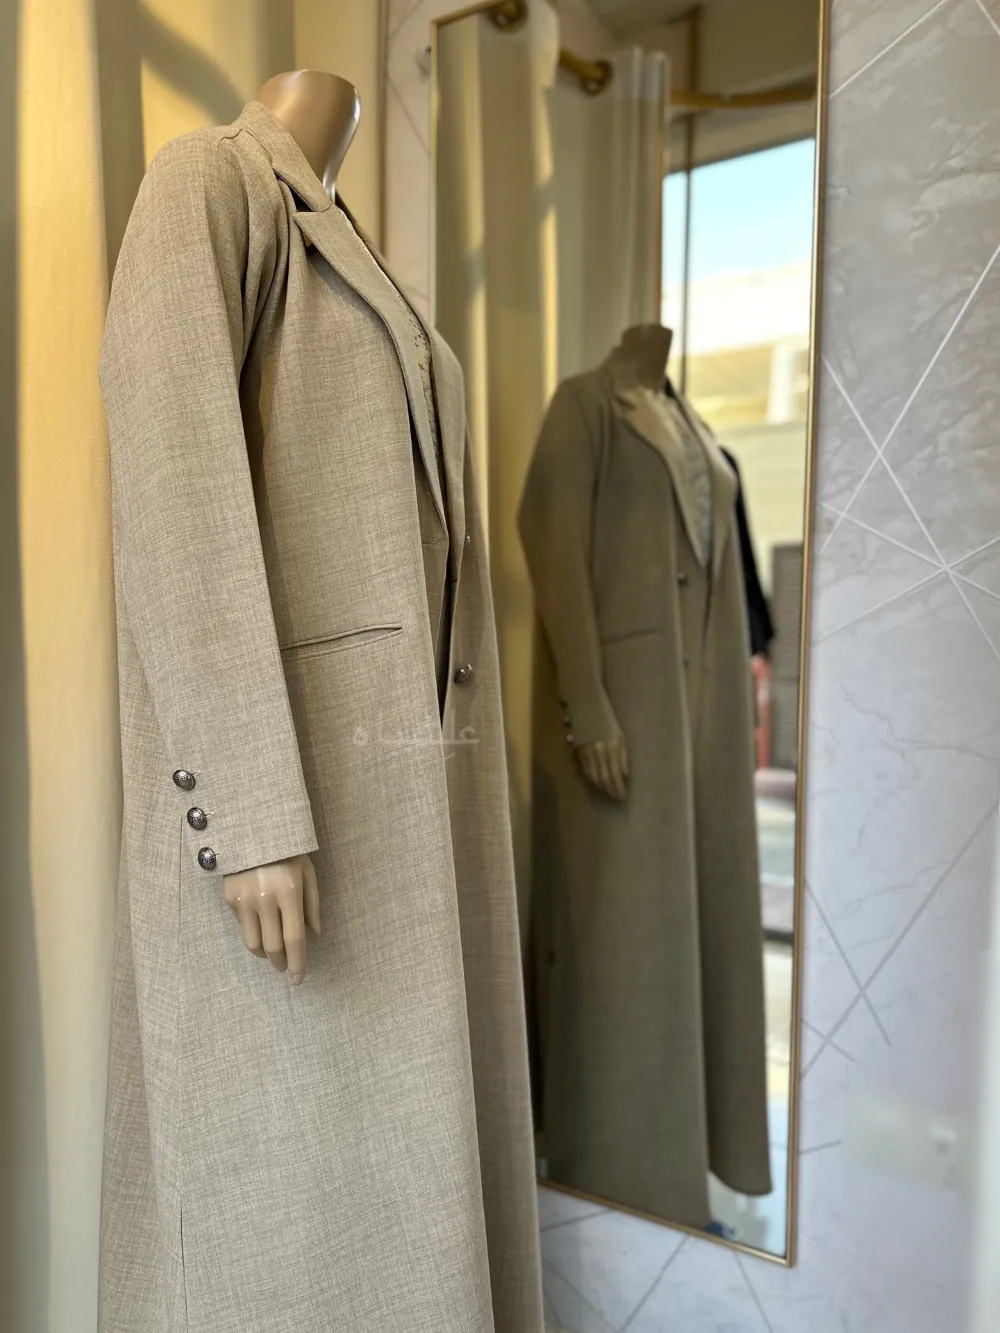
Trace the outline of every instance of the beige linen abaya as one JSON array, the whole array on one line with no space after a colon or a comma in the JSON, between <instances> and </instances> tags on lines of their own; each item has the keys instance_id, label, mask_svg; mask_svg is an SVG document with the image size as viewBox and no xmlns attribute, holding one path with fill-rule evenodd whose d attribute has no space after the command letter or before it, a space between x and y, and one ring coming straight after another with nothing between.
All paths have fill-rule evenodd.
<instances>
[{"instance_id":1,"label":"beige linen abaya","mask_svg":"<svg viewBox=\"0 0 1000 1333\"><path fill-rule=\"evenodd\" d=\"M736 480L705 425L690 415L711 472L711 541L705 566L697 558L704 532L691 489L683 442L612 357L597 370L562 383L549 407L527 478L518 521L541 620L536 650L533 786L533 945L542 1070L544 1148L550 1179L697 1228L709 1224L708 1169L738 1191L769 1193L761 917L753 789L753 720L749 645L735 514ZM586 784L573 747L625 733L631 770L627 800L619 805Z\"/></svg>"},{"instance_id":2,"label":"beige linen abaya","mask_svg":"<svg viewBox=\"0 0 1000 1333\"><path fill-rule=\"evenodd\" d=\"M408 316L342 212L327 196L287 129L257 102L232 125L183 137L158 153L140 190L116 270L101 365L111 444L125 802L102 1217L101 1333L541 1333L541 1306L521 984L495 640L483 537L469 463L460 368L430 330L441 475ZM300 988L247 952L222 896L222 875L307 851L313 855L322 899L323 938L310 942L310 976ZM451 607L444 702L435 675L435 631ZM203 832L185 819L193 804L208 812ZM195 775L193 791L174 783L178 769ZM206 845L216 854L210 870L197 857Z\"/></svg>"}]
</instances>

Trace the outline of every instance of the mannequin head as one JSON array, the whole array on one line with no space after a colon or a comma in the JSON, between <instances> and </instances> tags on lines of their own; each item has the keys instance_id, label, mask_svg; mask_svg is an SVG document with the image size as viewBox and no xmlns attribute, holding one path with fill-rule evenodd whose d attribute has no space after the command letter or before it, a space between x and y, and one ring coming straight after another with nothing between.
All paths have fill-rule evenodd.
<instances>
[{"instance_id":1,"label":"mannequin head","mask_svg":"<svg viewBox=\"0 0 1000 1333\"><path fill-rule=\"evenodd\" d=\"M335 193L338 173L355 134L360 119L360 96L353 84L337 75L321 71L299 70L275 75L262 86L257 98L291 132L310 165L331 196Z\"/></svg>"},{"instance_id":2,"label":"mannequin head","mask_svg":"<svg viewBox=\"0 0 1000 1333\"><path fill-rule=\"evenodd\" d=\"M628 370L638 383L656 390L663 388L673 335L673 331L659 324L645 324L631 327L624 332L620 343L613 354Z\"/></svg>"}]
</instances>

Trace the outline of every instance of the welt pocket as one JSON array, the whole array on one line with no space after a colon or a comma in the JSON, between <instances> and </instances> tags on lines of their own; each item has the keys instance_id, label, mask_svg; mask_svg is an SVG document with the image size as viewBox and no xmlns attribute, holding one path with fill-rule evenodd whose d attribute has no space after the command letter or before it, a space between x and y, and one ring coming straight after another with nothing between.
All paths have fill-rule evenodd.
<instances>
[{"instance_id":1,"label":"welt pocket","mask_svg":"<svg viewBox=\"0 0 1000 1333\"><path fill-rule=\"evenodd\" d=\"M603 646L609 646L641 638L657 635L663 631L658 627L653 628L644 628L610 632L600 634L600 641Z\"/></svg>"},{"instance_id":2,"label":"welt pocket","mask_svg":"<svg viewBox=\"0 0 1000 1333\"><path fill-rule=\"evenodd\" d=\"M298 660L305 658L362 647L395 637L403 632L402 623L387 623L361 627L299 640L281 647L281 654L285 657L293 656Z\"/></svg>"}]
</instances>

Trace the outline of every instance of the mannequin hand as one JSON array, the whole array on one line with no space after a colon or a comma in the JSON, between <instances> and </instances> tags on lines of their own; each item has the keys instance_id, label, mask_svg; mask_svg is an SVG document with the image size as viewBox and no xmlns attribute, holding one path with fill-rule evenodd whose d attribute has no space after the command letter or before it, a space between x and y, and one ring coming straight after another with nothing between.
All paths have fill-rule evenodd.
<instances>
[{"instance_id":1,"label":"mannequin hand","mask_svg":"<svg viewBox=\"0 0 1000 1333\"><path fill-rule=\"evenodd\" d=\"M630 771L626 741L623 735L609 741L598 741L580 745L576 751L577 759L583 773L592 786L618 802L625 802Z\"/></svg>"},{"instance_id":2,"label":"mannequin hand","mask_svg":"<svg viewBox=\"0 0 1000 1333\"><path fill-rule=\"evenodd\" d=\"M319 897L315 871L309 855L302 855L257 867L224 877L223 884L225 900L240 923L245 947L260 958L266 957L277 970L290 972L293 983L298 984L305 978L307 967L306 924L319 936L320 932Z\"/></svg>"}]
</instances>

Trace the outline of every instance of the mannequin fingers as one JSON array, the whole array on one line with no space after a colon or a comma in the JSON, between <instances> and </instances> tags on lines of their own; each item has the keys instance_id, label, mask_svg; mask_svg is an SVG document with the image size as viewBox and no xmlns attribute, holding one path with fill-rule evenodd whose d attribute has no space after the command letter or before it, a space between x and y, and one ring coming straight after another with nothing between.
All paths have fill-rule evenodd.
<instances>
[{"instance_id":1,"label":"mannequin fingers","mask_svg":"<svg viewBox=\"0 0 1000 1333\"><path fill-rule=\"evenodd\" d=\"M603 791L610 796L615 797L615 784L610 757L607 746L601 742L598 746L598 760L600 776L600 784Z\"/></svg>"},{"instance_id":2,"label":"mannequin fingers","mask_svg":"<svg viewBox=\"0 0 1000 1333\"><path fill-rule=\"evenodd\" d=\"M288 972L294 984L299 984L304 980L307 969L307 947L302 894L298 894L283 901L280 908L284 948Z\"/></svg>"},{"instance_id":3,"label":"mannequin fingers","mask_svg":"<svg viewBox=\"0 0 1000 1333\"><path fill-rule=\"evenodd\" d=\"M284 972L287 966L281 916L276 900L262 896L257 907L257 913L260 919L262 942L267 958L277 970Z\"/></svg>"},{"instance_id":4,"label":"mannequin fingers","mask_svg":"<svg viewBox=\"0 0 1000 1333\"><path fill-rule=\"evenodd\" d=\"M613 755L613 765L615 780L615 786L617 798L620 802L624 802L627 796L628 762L627 752L623 739L619 738L615 744Z\"/></svg>"},{"instance_id":5,"label":"mannequin fingers","mask_svg":"<svg viewBox=\"0 0 1000 1333\"><path fill-rule=\"evenodd\" d=\"M265 954L262 939L260 919L253 907L242 901L236 913L241 925L243 939L246 949L258 957L265 958Z\"/></svg>"},{"instance_id":6,"label":"mannequin fingers","mask_svg":"<svg viewBox=\"0 0 1000 1333\"><path fill-rule=\"evenodd\" d=\"M321 933L320 900L315 868L310 858L306 858L303 869L305 919L307 925L318 937Z\"/></svg>"}]
</instances>

